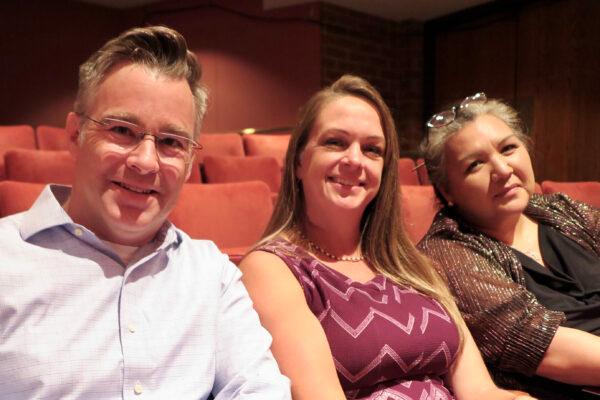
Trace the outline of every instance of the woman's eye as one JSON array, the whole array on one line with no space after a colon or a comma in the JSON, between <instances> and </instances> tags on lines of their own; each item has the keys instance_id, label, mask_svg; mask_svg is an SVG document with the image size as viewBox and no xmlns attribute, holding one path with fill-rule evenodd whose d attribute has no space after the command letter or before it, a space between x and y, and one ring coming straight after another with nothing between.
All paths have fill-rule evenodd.
<instances>
[{"instance_id":1,"label":"woman's eye","mask_svg":"<svg viewBox=\"0 0 600 400\"><path fill-rule=\"evenodd\" d=\"M329 138L325 140L324 145L330 147L342 147L344 144L343 140L335 138Z\"/></svg>"},{"instance_id":2,"label":"woman's eye","mask_svg":"<svg viewBox=\"0 0 600 400\"><path fill-rule=\"evenodd\" d=\"M501 150L501 152L505 154L513 151L519 146L516 144L508 144L504 146L503 146Z\"/></svg>"},{"instance_id":3,"label":"woman's eye","mask_svg":"<svg viewBox=\"0 0 600 400\"><path fill-rule=\"evenodd\" d=\"M367 145L369 146L365 146L364 149L365 153L372 155L379 156L383 156L383 149L380 147L376 145Z\"/></svg>"},{"instance_id":4,"label":"woman's eye","mask_svg":"<svg viewBox=\"0 0 600 400\"><path fill-rule=\"evenodd\" d=\"M476 160L472 162L467 166L466 173L470 173L476 170L478 166L480 166L482 161Z\"/></svg>"}]
</instances>

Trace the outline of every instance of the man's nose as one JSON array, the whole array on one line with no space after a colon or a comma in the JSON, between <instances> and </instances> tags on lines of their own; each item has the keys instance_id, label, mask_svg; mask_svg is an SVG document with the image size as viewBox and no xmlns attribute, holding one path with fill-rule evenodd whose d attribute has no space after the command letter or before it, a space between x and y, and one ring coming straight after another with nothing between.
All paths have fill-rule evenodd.
<instances>
[{"instance_id":1,"label":"man's nose","mask_svg":"<svg viewBox=\"0 0 600 400\"><path fill-rule=\"evenodd\" d=\"M148 133L143 136L138 144L132 149L127 158L127 166L135 170L139 173L143 175L157 172L159 168L159 159L156 146L156 138L151 134Z\"/></svg>"}]
</instances>

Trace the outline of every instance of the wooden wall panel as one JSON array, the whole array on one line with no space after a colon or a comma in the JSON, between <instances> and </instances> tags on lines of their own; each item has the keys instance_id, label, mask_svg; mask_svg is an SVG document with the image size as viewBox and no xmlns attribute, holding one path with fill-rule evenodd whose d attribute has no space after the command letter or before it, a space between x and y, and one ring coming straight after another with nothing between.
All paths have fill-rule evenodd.
<instances>
[{"instance_id":1,"label":"wooden wall panel","mask_svg":"<svg viewBox=\"0 0 600 400\"><path fill-rule=\"evenodd\" d=\"M196 53L203 68L203 80L210 92L209 106L202 130L206 132L233 131L251 127L258 128L290 127L295 123L298 109L320 86L320 30L318 25L309 21L305 14L311 11L311 7L281 10L290 14L281 17L275 13L263 12L260 0L226 1L189 1L186 8L171 7L171 3L159 4L147 19L148 23L165 24L178 30L185 36L189 47Z\"/></svg>"},{"instance_id":2,"label":"wooden wall panel","mask_svg":"<svg viewBox=\"0 0 600 400\"><path fill-rule=\"evenodd\" d=\"M514 94L516 47L516 24L514 20L504 19L486 21L463 25L447 31L437 37L435 51L435 88L434 109L438 110L459 99L483 90L490 97L497 97L512 101Z\"/></svg>"},{"instance_id":3,"label":"wooden wall panel","mask_svg":"<svg viewBox=\"0 0 600 400\"><path fill-rule=\"evenodd\" d=\"M561 180L565 181L600 180L600 0L532 0L499 2L480 9L476 12L432 22L426 25L426 36L429 42L427 60L433 60L433 67L427 76L433 78L426 95L426 102L432 110L438 110L449 102L482 89L488 96L505 99L519 110L534 141L534 165L537 180Z\"/></svg>"},{"instance_id":4,"label":"wooden wall panel","mask_svg":"<svg viewBox=\"0 0 600 400\"><path fill-rule=\"evenodd\" d=\"M538 181L547 179L558 180L600 180L600 23L600 2L593 0L566 0L546 3L536 3L524 8L519 16L519 40L517 74L517 97L532 105L531 133L535 143L534 164Z\"/></svg>"},{"instance_id":5,"label":"wooden wall panel","mask_svg":"<svg viewBox=\"0 0 600 400\"><path fill-rule=\"evenodd\" d=\"M63 0L46 1L42 0L2 0L0 4L0 116L0 124L19 124L64 126L66 114L71 110L77 89L78 66L95 50L107 40L125 30L132 24L140 24L129 12L117 11L91 5Z\"/></svg>"}]
</instances>

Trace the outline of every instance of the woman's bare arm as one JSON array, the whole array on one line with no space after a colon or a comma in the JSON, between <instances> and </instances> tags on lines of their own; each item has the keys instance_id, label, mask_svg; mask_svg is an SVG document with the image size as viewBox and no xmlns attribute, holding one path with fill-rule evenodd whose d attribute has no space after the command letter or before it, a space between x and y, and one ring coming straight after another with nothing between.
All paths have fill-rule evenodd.
<instances>
[{"instance_id":1,"label":"woman's bare arm","mask_svg":"<svg viewBox=\"0 0 600 400\"><path fill-rule=\"evenodd\" d=\"M280 258L273 254L261 251L254 251L245 257L240 264L243 275L242 279L248 290L264 327L270 332L273 338L272 351L283 374L290 378L293 400L312 400L317 399L330 400L345 400L345 396L339 382L326 336L318 320L308 307L302 288L292 273Z\"/></svg>"}]
</instances>

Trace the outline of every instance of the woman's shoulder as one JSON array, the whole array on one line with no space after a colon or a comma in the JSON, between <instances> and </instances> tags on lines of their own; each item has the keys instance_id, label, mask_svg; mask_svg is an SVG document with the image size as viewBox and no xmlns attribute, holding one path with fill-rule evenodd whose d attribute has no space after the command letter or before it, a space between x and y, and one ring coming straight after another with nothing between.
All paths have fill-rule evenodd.
<instances>
[{"instance_id":1,"label":"woman's shoulder","mask_svg":"<svg viewBox=\"0 0 600 400\"><path fill-rule=\"evenodd\" d=\"M289 266L301 264L306 257L306 251L300 246L296 244L284 235L279 235L261 243L253 249L252 253L259 252L268 254L280 258L283 262Z\"/></svg>"},{"instance_id":2,"label":"woman's shoulder","mask_svg":"<svg viewBox=\"0 0 600 400\"><path fill-rule=\"evenodd\" d=\"M255 265L259 266L266 263L271 264L276 264L280 266L284 265L288 267L297 278L307 274L307 265L310 264L311 257L304 248L296 244L284 235L279 235L258 244L251 252L246 255L240 264L241 268L247 268L248 265Z\"/></svg>"},{"instance_id":3,"label":"woman's shoulder","mask_svg":"<svg viewBox=\"0 0 600 400\"><path fill-rule=\"evenodd\" d=\"M587 204L572 198L565 193L557 192L558 193L546 194L533 194L531 198L527 211L537 214L545 214L557 217L569 217L576 218L590 213L594 211L593 207Z\"/></svg>"},{"instance_id":4,"label":"woman's shoulder","mask_svg":"<svg viewBox=\"0 0 600 400\"><path fill-rule=\"evenodd\" d=\"M481 236L479 231L463 221L454 213L446 209L442 209L436 215L428 231L420 241L417 246L420 250L425 252L429 249L447 246L450 243L460 243L481 242Z\"/></svg>"}]
</instances>

